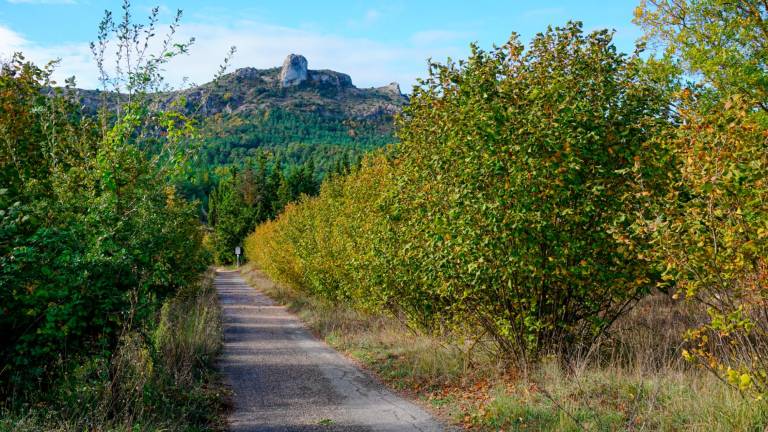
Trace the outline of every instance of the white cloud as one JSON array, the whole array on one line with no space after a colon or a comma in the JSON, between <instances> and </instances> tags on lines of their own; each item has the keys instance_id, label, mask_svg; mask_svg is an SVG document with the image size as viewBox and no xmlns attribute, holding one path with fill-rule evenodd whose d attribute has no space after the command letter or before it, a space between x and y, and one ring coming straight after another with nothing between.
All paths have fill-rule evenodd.
<instances>
[{"instance_id":1,"label":"white cloud","mask_svg":"<svg viewBox=\"0 0 768 432\"><path fill-rule=\"evenodd\" d=\"M330 69L349 74L358 87L382 86L394 81L399 82L404 90L409 90L417 77L426 75L426 58L440 59L465 55L468 41L461 41L461 35L437 31L416 33L409 42L401 44L377 42L366 38L343 37L311 30L306 30L261 23L241 21L230 26L194 23L183 25L178 33L181 40L194 36L196 41L188 56L177 57L167 66L169 83L178 85L185 76L195 83L204 83L211 79L230 47L234 45L238 48L231 68L247 67L266 68L279 66L289 53L303 54L308 60L310 69ZM9 57L13 51L23 51L27 58L41 65L52 59L60 58L61 62L53 77L61 83L65 77L76 75L79 87L94 88L98 85L98 74L87 43L79 43L44 46L31 42L9 28L0 26L0 57Z\"/></svg>"},{"instance_id":2,"label":"white cloud","mask_svg":"<svg viewBox=\"0 0 768 432\"><path fill-rule=\"evenodd\" d=\"M20 34L19 34L6 27L0 26L0 52L7 52L12 51L21 47L28 43Z\"/></svg>"},{"instance_id":3,"label":"white cloud","mask_svg":"<svg viewBox=\"0 0 768 432\"><path fill-rule=\"evenodd\" d=\"M8 59L16 52L22 52L26 58L41 66L45 65L50 61L59 59L60 63L53 76L56 81L63 83L64 79L73 75L77 77L78 84L93 88L97 82L97 70L93 62L89 46L85 43L70 43L44 47L33 43L20 34L7 27L0 25L0 59Z\"/></svg>"}]
</instances>

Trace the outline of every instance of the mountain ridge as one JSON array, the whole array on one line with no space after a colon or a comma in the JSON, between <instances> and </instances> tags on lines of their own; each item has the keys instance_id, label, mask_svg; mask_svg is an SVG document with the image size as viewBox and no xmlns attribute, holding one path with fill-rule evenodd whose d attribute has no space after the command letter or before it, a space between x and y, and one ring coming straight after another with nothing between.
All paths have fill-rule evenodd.
<instances>
[{"instance_id":1,"label":"mountain ridge","mask_svg":"<svg viewBox=\"0 0 768 432\"><path fill-rule=\"evenodd\" d=\"M282 66L264 69L245 67L223 75L210 82L185 89L151 94L152 103L163 109L181 101L183 111L197 120L200 132L198 138L203 166L218 166L242 163L265 152L280 155L288 164L302 164L312 159L320 174L332 168L339 160L360 158L362 153L397 142L394 132L394 118L408 103L408 97L402 94L397 83L375 88L357 88L348 74L326 69L320 70L309 69L307 59L300 55L292 54L287 56ZM117 102L114 93L89 90L76 89L74 96L78 98L85 112L95 113L104 100L109 105Z\"/></svg>"},{"instance_id":2,"label":"mountain ridge","mask_svg":"<svg viewBox=\"0 0 768 432\"><path fill-rule=\"evenodd\" d=\"M398 84L394 82L382 87L359 88L354 85L350 76L344 73L326 69L318 70L309 69L307 60L303 55L291 54L285 59L283 66L263 69L244 67L223 75L215 80L186 89L162 92L152 96L164 107L182 98L186 101L186 107L189 112L198 112L205 117L216 114L237 115L260 113L274 109L281 109L294 112L311 113L337 118L347 118L351 120L389 120L408 103L408 97L402 93ZM101 102L103 91L97 90L76 89L76 94L87 111L95 111Z\"/></svg>"}]
</instances>

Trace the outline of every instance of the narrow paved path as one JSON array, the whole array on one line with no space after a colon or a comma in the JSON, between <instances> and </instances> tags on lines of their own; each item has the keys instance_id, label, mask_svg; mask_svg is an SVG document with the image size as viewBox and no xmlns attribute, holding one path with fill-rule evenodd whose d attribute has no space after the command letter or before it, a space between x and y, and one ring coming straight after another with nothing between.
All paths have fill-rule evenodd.
<instances>
[{"instance_id":1,"label":"narrow paved path","mask_svg":"<svg viewBox=\"0 0 768 432\"><path fill-rule=\"evenodd\" d=\"M247 285L237 272L218 271L215 281L223 311L224 345L220 368L233 392L234 409L230 417L231 431L399 431L442 431L441 426L424 410L390 392L337 352L310 334L298 318L273 302L257 290ZM260 276L256 284L272 284L265 276Z\"/></svg>"}]
</instances>

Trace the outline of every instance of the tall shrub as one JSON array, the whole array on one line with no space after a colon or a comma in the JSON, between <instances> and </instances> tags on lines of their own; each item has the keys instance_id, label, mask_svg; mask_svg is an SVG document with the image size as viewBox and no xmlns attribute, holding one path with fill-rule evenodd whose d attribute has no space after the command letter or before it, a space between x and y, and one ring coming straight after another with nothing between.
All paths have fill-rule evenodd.
<instances>
[{"instance_id":1,"label":"tall shrub","mask_svg":"<svg viewBox=\"0 0 768 432\"><path fill-rule=\"evenodd\" d=\"M472 322L489 332L507 352L522 360L550 352L568 354L588 344L655 284L658 277L648 257L649 242L634 229L638 218L666 181L665 153L649 140L667 123L663 87L649 78L638 53L628 56L617 52L608 30L584 34L578 22L537 35L527 51L515 36L503 46L486 53L475 46L468 61L431 65L429 77L417 87L400 122L399 171L386 210L400 244L394 251L384 284L394 302L417 321L429 326Z\"/></svg>"},{"instance_id":2,"label":"tall shrub","mask_svg":"<svg viewBox=\"0 0 768 432\"><path fill-rule=\"evenodd\" d=\"M81 113L70 86L58 90L50 79L50 69L43 70L27 62L19 55L1 67L0 78L0 273L0 398L16 391L48 390L64 372L84 358L110 358L121 334L150 326L159 303L182 287L196 282L207 261L201 246L201 233L194 206L177 196L172 184L193 150L185 141L193 132L191 120L175 109L150 110L147 94L159 85L158 68L187 45L169 45L153 57L136 45L143 35L150 39L154 36L155 17L147 26L130 24L129 4L125 2L123 22L115 24L107 13L94 51L102 65L108 44L117 43L118 76L102 78L124 94L105 92L105 103L97 120ZM138 50L141 55L127 62L125 56Z\"/></svg>"},{"instance_id":3,"label":"tall shrub","mask_svg":"<svg viewBox=\"0 0 768 432\"><path fill-rule=\"evenodd\" d=\"M280 218L256 229L245 251L278 278L325 297L404 315L412 325L431 331L488 332L509 356L524 363L544 353L570 354L587 345L659 280L650 260L648 238L638 229L637 222L645 219L667 183L667 154L650 140L667 125L664 80L655 81L636 52L629 57L617 52L607 31L584 34L579 23L538 34L527 51L514 37L505 45L488 53L475 47L468 61L431 65L429 77L416 88L399 124L400 144L391 160L384 159L351 175L325 184L319 197L288 208Z\"/></svg>"},{"instance_id":4,"label":"tall shrub","mask_svg":"<svg viewBox=\"0 0 768 432\"><path fill-rule=\"evenodd\" d=\"M245 241L245 252L248 259L255 262L272 277L280 281L333 301L347 301L367 310L379 310L385 298L375 270L374 244L382 230L386 230L386 222L379 208L379 200L387 189L387 182L392 171L392 164L382 155L373 155L366 158L359 169L344 177L332 177L323 183L318 197L305 197L297 203L289 204L276 220L263 223Z\"/></svg>"}]
</instances>

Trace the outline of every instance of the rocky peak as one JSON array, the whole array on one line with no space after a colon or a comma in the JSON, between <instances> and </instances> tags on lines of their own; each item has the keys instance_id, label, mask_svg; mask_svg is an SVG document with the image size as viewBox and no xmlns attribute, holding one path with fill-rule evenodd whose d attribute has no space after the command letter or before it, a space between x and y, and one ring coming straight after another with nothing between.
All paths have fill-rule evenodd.
<instances>
[{"instance_id":1,"label":"rocky peak","mask_svg":"<svg viewBox=\"0 0 768 432\"><path fill-rule=\"evenodd\" d=\"M391 94L398 97L402 96L401 90L399 85L397 82L393 82L388 85L379 88L384 91Z\"/></svg>"},{"instance_id":2,"label":"rocky peak","mask_svg":"<svg viewBox=\"0 0 768 432\"><path fill-rule=\"evenodd\" d=\"M308 63L305 57L301 55L290 54L283 63L279 76L281 86L285 87L296 86L307 80L308 76Z\"/></svg>"},{"instance_id":3,"label":"rocky peak","mask_svg":"<svg viewBox=\"0 0 768 432\"><path fill-rule=\"evenodd\" d=\"M274 109L298 112L309 112L331 117L362 119L379 119L398 112L408 103L408 97L402 94L397 83L375 88L356 88L349 75L331 70L308 70L306 58L300 55L292 54L285 59L283 66L264 69L245 67L224 75L216 81L180 91L159 93L153 98L162 108L183 97L189 110L197 110L197 103L205 103L200 111L203 116L225 113L235 115L264 112ZM96 113L102 98L98 91L78 90L82 103L90 113Z\"/></svg>"}]
</instances>

